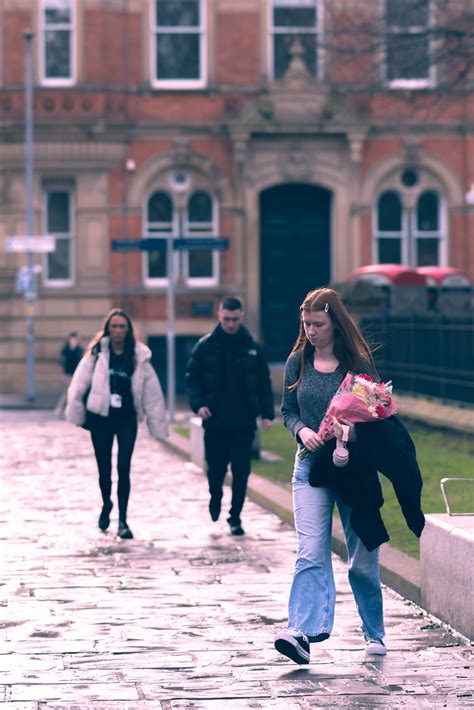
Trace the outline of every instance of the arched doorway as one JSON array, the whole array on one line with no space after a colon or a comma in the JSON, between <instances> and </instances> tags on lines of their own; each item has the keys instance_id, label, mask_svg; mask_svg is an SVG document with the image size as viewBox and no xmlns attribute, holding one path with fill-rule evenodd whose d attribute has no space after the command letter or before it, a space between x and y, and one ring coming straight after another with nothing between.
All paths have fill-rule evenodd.
<instances>
[{"instance_id":1,"label":"arched doorway","mask_svg":"<svg viewBox=\"0 0 474 710\"><path fill-rule=\"evenodd\" d=\"M331 192L324 188L304 184L293 183L276 186L262 191L260 199L260 290L262 343L268 360L272 362L280 362L285 360L297 336L298 328L299 305L308 291L314 288L328 284L330 277L330 218Z\"/></svg>"}]
</instances>

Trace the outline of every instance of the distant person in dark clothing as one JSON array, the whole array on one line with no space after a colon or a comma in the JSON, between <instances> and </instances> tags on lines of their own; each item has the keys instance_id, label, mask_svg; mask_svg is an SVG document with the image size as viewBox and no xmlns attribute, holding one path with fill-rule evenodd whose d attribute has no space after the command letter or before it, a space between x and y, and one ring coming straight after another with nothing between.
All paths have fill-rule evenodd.
<instances>
[{"instance_id":1,"label":"distant person in dark clothing","mask_svg":"<svg viewBox=\"0 0 474 710\"><path fill-rule=\"evenodd\" d=\"M55 414L62 415L66 405L67 391L73 375L79 363L83 356L84 351L80 343L79 335L77 331L71 331L60 352L59 361L63 368L64 376L64 389L59 399L55 408Z\"/></svg>"},{"instance_id":2,"label":"distant person in dark clothing","mask_svg":"<svg viewBox=\"0 0 474 710\"><path fill-rule=\"evenodd\" d=\"M221 301L218 311L218 324L214 330L200 339L193 350L186 369L186 385L191 409L201 417L205 431L204 439L210 497L209 510L212 520L217 521L220 514L224 480L229 462L232 470L232 501L227 521L232 535L244 535L240 516L244 504L251 465L251 449L257 426L256 417L261 416L262 429L268 430L274 417L274 403L269 369L261 348L242 324L243 314L242 302L236 297L227 297Z\"/></svg>"}]
</instances>

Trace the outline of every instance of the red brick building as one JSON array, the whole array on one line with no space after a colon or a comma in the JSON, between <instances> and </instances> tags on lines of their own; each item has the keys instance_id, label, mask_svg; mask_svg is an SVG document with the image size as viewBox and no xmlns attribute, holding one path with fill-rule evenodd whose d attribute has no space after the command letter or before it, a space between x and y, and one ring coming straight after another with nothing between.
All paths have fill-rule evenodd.
<instances>
[{"instance_id":1,"label":"red brick building","mask_svg":"<svg viewBox=\"0 0 474 710\"><path fill-rule=\"evenodd\" d=\"M282 362L296 334L297 306L310 288L343 279L354 267L378 261L420 265L434 263L462 267L474 281L474 108L471 3L459 0L446 4L436 0L373 0L138 0L2 0L0 12L0 237L26 234L24 118L25 28L34 31L34 233L56 235L56 251L34 257L41 269L35 310L38 389L54 386L60 376L56 358L61 339L74 327L87 340L111 305L126 305L137 322L142 339L152 344L161 373L165 355L167 268L165 252L113 252L112 240L148 237L227 237L230 249L175 252L178 380L191 343L214 325L214 307L221 294L234 293L244 297L248 326L263 343L271 362ZM14 286L27 255L5 252L0 246L2 355L1 391L24 391L25 302Z\"/></svg>"}]
</instances>

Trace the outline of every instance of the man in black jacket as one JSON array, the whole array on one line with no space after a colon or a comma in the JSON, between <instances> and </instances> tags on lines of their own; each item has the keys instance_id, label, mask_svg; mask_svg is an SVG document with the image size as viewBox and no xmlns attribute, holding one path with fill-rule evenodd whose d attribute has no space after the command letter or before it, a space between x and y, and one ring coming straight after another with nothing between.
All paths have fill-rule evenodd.
<instances>
[{"instance_id":1,"label":"man in black jacket","mask_svg":"<svg viewBox=\"0 0 474 710\"><path fill-rule=\"evenodd\" d=\"M224 480L229 462L232 470L232 500L228 521L232 535L244 535L240 515L244 503L251 464L251 449L256 429L256 417L262 416L262 429L268 430L274 417L274 404L269 370L260 347L242 324L243 314L242 302L236 297L227 297L221 301L218 311L218 324L214 330L200 339L193 349L186 369L186 385L191 409L201 417L205 431L204 439L210 497L209 510L213 522L219 519Z\"/></svg>"}]
</instances>

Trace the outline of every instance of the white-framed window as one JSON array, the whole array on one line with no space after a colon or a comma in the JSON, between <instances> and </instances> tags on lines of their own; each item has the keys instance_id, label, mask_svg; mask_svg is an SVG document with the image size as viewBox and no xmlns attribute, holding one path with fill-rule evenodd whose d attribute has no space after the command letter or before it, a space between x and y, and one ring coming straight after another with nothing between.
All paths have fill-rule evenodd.
<instances>
[{"instance_id":1,"label":"white-framed window","mask_svg":"<svg viewBox=\"0 0 474 710\"><path fill-rule=\"evenodd\" d=\"M425 190L418 196L415 213L413 216L413 235L416 246L415 257L417 266L438 265L444 261L444 255L445 247L443 217L439 195L433 190Z\"/></svg>"},{"instance_id":2,"label":"white-framed window","mask_svg":"<svg viewBox=\"0 0 474 710\"><path fill-rule=\"evenodd\" d=\"M408 206L406 198L395 190L389 189L382 192L377 199L374 218L375 259L376 263L394 263L412 266L446 265L446 218L442 200L438 192L432 189L420 190L413 207Z\"/></svg>"},{"instance_id":3,"label":"white-framed window","mask_svg":"<svg viewBox=\"0 0 474 710\"><path fill-rule=\"evenodd\" d=\"M151 194L146 201L144 225L146 237L167 238L171 235L174 239L179 237L183 238L202 237L209 238L218 236L217 202L209 192L199 189L192 192L187 200L185 207L179 212L172 196L167 191L159 189ZM208 286L217 284L219 275L219 256L217 250L201 249L195 250L191 249L186 251L175 251L173 257L174 279L176 283L180 277L190 286ZM165 248L156 251L145 252L143 256L144 284L153 287L165 287L168 282L167 255Z\"/></svg>"},{"instance_id":4,"label":"white-framed window","mask_svg":"<svg viewBox=\"0 0 474 710\"><path fill-rule=\"evenodd\" d=\"M40 60L41 80L44 85L57 86L72 85L75 81L75 0L40 0Z\"/></svg>"},{"instance_id":5,"label":"white-framed window","mask_svg":"<svg viewBox=\"0 0 474 710\"><path fill-rule=\"evenodd\" d=\"M196 190L190 195L187 206L186 221L186 230L189 237L216 237L218 233L216 202L209 193L203 190ZM184 275L189 285L204 286L216 285L218 281L219 259L219 253L215 250L191 250L185 253L184 265Z\"/></svg>"},{"instance_id":6,"label":"white-framed window","mask_svg":"<svg viewBox=\"0 0 474 710\"><path fill-rule=\"evenodd\" d=\"M145 237L165 238L171 236L176 237L178 227L172 198L165 190L157 190L150 195L145 206ZM146 285L161 287L167 285L167 258L166 249L143 253L144 281ZM175 262L174 269L176 275L178 262L176 253L174 257Z\"/></svg>"},{"instance_id":7,"label":"white-framed window","mask_svg":"<svg viewBox=\"0 0 474 710\"><path fill-rule=\"evenodd\" d=\"M310 74L317 78L321 78L321 65L320 38L322 22L322 3L318 0L270 0L269 8L270 14L269 24L271 37L269 44L270 60L270 76L277 80L283 77L289 66L292 56L292 49L298 40L303 50L303 59Z\"/></svg>"},{"instance_id":8,"label":"white-framed window","mask_svg":"<svg viewBox=\"0 0 474 710\"><path fill-rule=\"evenodd\" d=\"M377 254L376 259L377 263L403 263L403 257L402 250L404 239L404 232L402 204L400 196L394 190L387 190L380 195L377 202L376 217L376 229L375 234Z\"/></svg>"},{"instance_id":9,"label":"white-framed window","mask_svg":"<svg viewBox=\"0 0 474 710\"><path fill-rule=\"evenodd\" d=\"M205 86L207 79L206 35L206 0L152 0L152 26L153 30L151 60L152 84L157 87L174 89L189 88L199 88Z\"/></svg>"},{"instance_id":10,"label":"white-framed window","mask_svg":"<svg viewBox=\"0 0 474 710\"><path fill-rule=\"evenodd\" d=\"M49 187L43 192L44 215L44 233L55 236L55 251L45 254L43 266L43 276L44 284L48 286L63 287L72 286L74 279L74 246L73 223L73 194L71 190L60 187Z\"/></svg>"},{"instance_id":11,"label":"white-framed window","mask_svg":"<svg viewBox=\"0 0 474 710\"><path fill-rule=\"evenodd\" d=\"M385 0L385 78L388 85L392 88L415 89L431 87L435 85L435 70L432 58L432 37L433 17L432 0Z\"/></svg>"}]
</instances>

